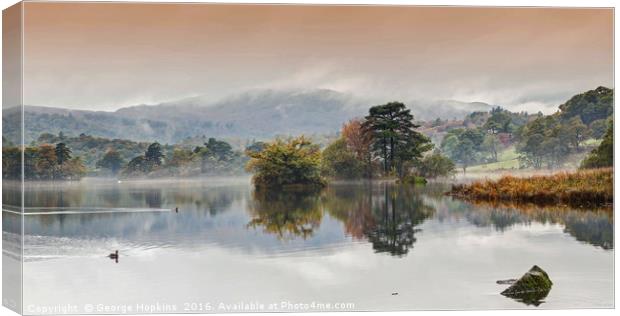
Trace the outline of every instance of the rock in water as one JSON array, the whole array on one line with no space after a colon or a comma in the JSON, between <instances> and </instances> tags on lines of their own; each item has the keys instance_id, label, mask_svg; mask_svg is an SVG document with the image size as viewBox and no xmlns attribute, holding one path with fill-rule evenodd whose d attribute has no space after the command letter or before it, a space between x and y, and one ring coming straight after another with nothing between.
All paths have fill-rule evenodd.
<instances>
[{"instance_id":1,"label":"rock in water","mask_svg":"<svg viewBox=\"0 0 620 316\"><path fill-rule=\"evenodd\" d=\"M538 306L541 302L548 294L553 284L547 273L535 264L531 269L509 287L500 294L520 301L526 304L530 305L530 304Z\"/></svg>"}]
</instances>

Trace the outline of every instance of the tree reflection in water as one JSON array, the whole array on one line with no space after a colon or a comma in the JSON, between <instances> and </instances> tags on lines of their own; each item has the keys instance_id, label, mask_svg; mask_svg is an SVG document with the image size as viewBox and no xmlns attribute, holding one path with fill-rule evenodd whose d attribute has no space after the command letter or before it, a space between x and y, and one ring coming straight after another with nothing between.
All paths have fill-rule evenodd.
<instances>
[{"instance_id":1,"label":"tree reflection in water","mask_svg":"<svg viewBox=\"0 0 620 316\"><path fill-rule=\"evenodd\" d=\"M577 240L603 249L610 250L614 248L613 235L613 208L585 209L575 209L565 206L548 206L542 207L530 204L493 203L485 202L473 203L451 198L439 197L434 197L427 199L437 211L435 216L440 222L454 218L463 218L473 225L480 227L490 226L501 232L505 231L516 225L533 223L550 224L561 224L564 228L564 232L572 236Z\"/></svg>"},{"instance_id":2,"label":"tree reflection in water","mask_svg":"<svg viewBox=\"0 0 620 316\"><path fill-rule=\"evenodd\" d=\"M405 256L416 241L415 235L421 231L418 226L431 216L434 210L433 208L424 204L419 194L409 185L394 185L384 184L383 188L384 192L383 198L373 205L373 214L376 221L376 225L370 229L365 230L369 241L373 244L373 250L379 253L385 252L395 256Z\"/></svg>"},{"instance_id":3,"label":"tree reflection in water","mask_svg":"<svg viewBox=\"0 0 620 316\"><path fill-rule=\"evenodd\" d=\"M249 222L247 226L253 228L262 227L264 232L277 235L281 239L293 239L297 237L301 237L305 239L313 235L313 233L320 225L323 215L320 205L320 194L315 192L277 191L261 190L253 192L253 198L250 204L250 210L253 214L253 219Z\"/></svg>"},{"instance_id":4,"label":"tree reflection in water","mask_svg":"<svg viewBox=\"0 0 620 316\"><path fill-rule=\"evenodd\" d=\"M345 185L329 186L325 191L324 197L322 200L325 208L330 215L343 223L346 234L358 240L367 240L366 233L376 226L376 220L372 211L373 197L372 186L369 182L361 185Z\"/></svg>"},{"instance_id":5,"label":"tree reflection in water","mask_svg":"<svg viewBox=\"0 0 620 316\"><path fill-rule=\"evenodd\" d=\"M264 232L275 234L280 238L287 239L298 237L307 238L319 227L324 212L343 222L346 233L356 239L364 239L372 243L374 250L379 253L388 253L395 256L405 256L416 241L415 235L421 230L417 227L433 214L433 208L423 203L421 196L410 186L385 183L362 185L339 185L331 186L322 192L318 193L286 192L271 192L255 191L251 208L255 216L247 226L253 228L262 227Z\"/></svg>"}]
</instances>

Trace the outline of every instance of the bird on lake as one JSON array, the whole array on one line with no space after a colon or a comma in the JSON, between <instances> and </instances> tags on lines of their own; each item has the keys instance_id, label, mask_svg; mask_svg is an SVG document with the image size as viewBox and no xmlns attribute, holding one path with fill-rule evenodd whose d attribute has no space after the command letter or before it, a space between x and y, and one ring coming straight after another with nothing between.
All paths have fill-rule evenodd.
<instances>
[{"instance_id":1,"label":"bird on lake","mask_svg":"<svg viewBox=\"0 0 620 316\"><path fill-rule=\"evenodd\" d=\"M176 207L175 210L176 213L180 212L179 211L178 207Z\"/></svg>"},{"instance_id":2,"label":"bird on lake","mask_svg":"<svg viewBox=\"0 0 620 316\"><path fill-rule=\"evenodd\" d=\"M115 252L108 255L109 258L115 260L116 263L118 263L118 259L119 255L118 254L118 250L115 251Z\"/></svg>"}]
</instances>

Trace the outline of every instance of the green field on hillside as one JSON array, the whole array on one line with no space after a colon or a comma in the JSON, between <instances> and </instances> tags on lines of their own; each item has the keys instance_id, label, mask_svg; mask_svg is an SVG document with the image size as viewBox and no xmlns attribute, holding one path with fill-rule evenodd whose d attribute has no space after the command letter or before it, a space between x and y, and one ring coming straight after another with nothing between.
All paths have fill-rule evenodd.
<instances>
[{"instance_id":1,"label":"green field on hillside","mask_svg":"<svg viewBox=\"0 0 620 316\"><path fill-rule=\"evenodd\" d=\"M514 146L510 146L498 154L498 162L475 165L467 168L467 172L485 172L501 170L519 169L519 156ZM577 168L582 159L593 149L597 147L601 143L601 139L588 139L581 144L585 150L582 152L571 154L566 160L565 167L573 168Z\"/></svg>"},{"instance_id":2,"label":"green field on hillside","mask_svg":"<svg viewBox=\"0 0 620 316\"><path fill-rule=\"evenodd\" d=\"M467 168L467 172L485 172L497 170L515 169L519 169L519 164L518 155L514 146L511 146L506 149L498 154L498 162L483 164L472 166Z\"/></svg>"}]
</instances>

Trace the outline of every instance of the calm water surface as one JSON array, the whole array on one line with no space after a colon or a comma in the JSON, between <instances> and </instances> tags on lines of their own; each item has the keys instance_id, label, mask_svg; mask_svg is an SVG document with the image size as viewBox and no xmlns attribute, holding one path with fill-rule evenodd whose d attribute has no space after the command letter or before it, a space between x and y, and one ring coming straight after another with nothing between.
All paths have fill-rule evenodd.
<instances>
[{"instance_id":1,"label":"calm water surface","mask_svg":"<svg viewBox=\"0 0 620 316\"><path fill-rule=\"evenodd\" d=\"M424 187L403 186L391 183L335 183L319 194L253 192L248 178L180 181L130 182L87 180L76 183L28 185L24 198L26 205L24 249L24 311L37 314L44 307L65 304L77 306L77 312L117 313L124 308L132 312L222 312L246 303L251 310L275 304L278 310L334 310L334 303L347 310L463 309L613 307L613 216L611 211L604 211L478 206L443 196L448 185L430 184ZM496 280L519 277L535 263L546 270L555 284L549 295L536 304L525 304L498 294L508 286L496 284ZM4 186L3 241L19 250L17 216L9 211L18 197L16 188ZM121 254L118 263L105 256L116 250ZM11 251L4 251L4 260L15 260Z\"/></svg>"}]
</instances>

